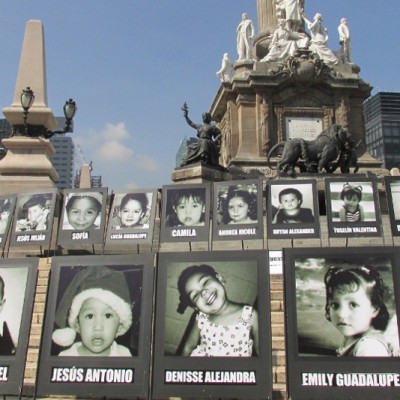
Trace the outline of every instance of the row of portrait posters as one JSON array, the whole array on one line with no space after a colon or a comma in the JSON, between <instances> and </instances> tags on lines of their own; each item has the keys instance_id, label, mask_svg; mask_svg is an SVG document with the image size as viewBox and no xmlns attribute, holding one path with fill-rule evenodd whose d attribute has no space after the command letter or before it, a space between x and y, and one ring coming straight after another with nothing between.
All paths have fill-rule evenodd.
<instances>
[{"instance_id":1,"label":"row of portrait posters","mask_svg":"<svg viewBox=\"0 0 400 400\"><path fill-rule=\"evenodd\" d=\"M315 180L276 180L268 182L264 189L262 179L220 182L212 184L172 185L163 186L161 200L161 228L160 241L168 242L208 241L210 236L210 223L213 240L262 239L264 235L264 207L266 217L268 237L273 239L288 238L316 238L320 236L320 208L327 217L329 237L350 237L381 236L381 218L377 182L368 178L355 177L344 180L336 178L325 179L325 205L320 202ZM113 192L111 204L107 207L107 188L95 189L64 190L58 225L57 245L84 244L103 244L107 247L124 246L134 243L152 243L154 224L159 212L158 207L159 193L156 189ZM11 246L35 245L49 246L53 228L54 212L60 197L55 189L0 197L0 248L4 248L9 230L11 230ZM393 235L400 235L400 178L386 176L385 181L389 213Z\"/></svg>"},{"instance_id":2,"label":"row of portrait posters","mask_svg":"<svg viewBox=\"0 0 400 400\"><path fill-rule=\"evenodd\" d=\"M154 255L53 257L44 320L37 379L37 396L72 395L87 398L162 398L174 396L256 398L271 397L272 389L271 354L271 338L269 320L268 262L264 251L241 252L210 252L186 254L178 253L160 254L156 270L154 266ZM0 265L0 284L2 297L0 311L4 325L0 345L0 394L19 394L22 383L36 280L37 260L1 260ZM155 297L157 302L154 314L153 304ZM4 344L6 335L10 344ZM213 335L218 335L217 344Z\"/></svg>"},{"instance_id":3,"label":"row of portrait posters","mask_svg":"<svg viewBox=\"0 0 400 400\"><path fill-rule=\"evenodd\" d=\"M55 257L52 262L37 379L37 396L60 395L75 395L79 397L146 398L182 397L187 398L272 398L272 347L269 279L272 266L278 258L275 253L270 264L267 251L160 253L154 269L154 255ZM400 362L398 314L400 309L399 249L392 247L371 247L360 252L359 248L313 248L283 249L287 385L290 398L297 400L316 398L341 399L345 398L360 399L368 398L393 399L400 394ZM37 260L31 259L1 260L0 271L2 335L0 345L0 394L19 394L24 370L37 273Z\"/></svg>"}]
</instances>

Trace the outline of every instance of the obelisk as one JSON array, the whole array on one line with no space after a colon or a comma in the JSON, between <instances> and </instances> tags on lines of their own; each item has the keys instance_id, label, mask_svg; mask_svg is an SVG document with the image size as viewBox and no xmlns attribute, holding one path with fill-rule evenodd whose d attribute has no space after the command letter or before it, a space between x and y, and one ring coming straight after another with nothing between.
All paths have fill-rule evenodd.
<instances>
[{"instance_id":1,"label":"obelisk","mask_svg":"<svg viewBox=\"0 0 400 400\"><path fill-rule=\"evenodd\" d=\"M20 126L24 124L23 115L23 109L21 105L20 98L23 89L30 87L35 95L35 100L28 114L27 124L43 131L52 130L56 127L56 121L53 112L47 105L47 85L45 55L44 32L42 22L34 19L27 22L21 55L14 96L11 106L3 108L3 112L7 120L14 126ZM42 188L55 187L54 181L58 180L58 175L51 163L50 158L55 152L54 148L49 140L42 137L15 136L7 139L3 139L2 143L8 150L6 155L0 162L0 194L6 194Z\"/></svg>"}]
</instances>

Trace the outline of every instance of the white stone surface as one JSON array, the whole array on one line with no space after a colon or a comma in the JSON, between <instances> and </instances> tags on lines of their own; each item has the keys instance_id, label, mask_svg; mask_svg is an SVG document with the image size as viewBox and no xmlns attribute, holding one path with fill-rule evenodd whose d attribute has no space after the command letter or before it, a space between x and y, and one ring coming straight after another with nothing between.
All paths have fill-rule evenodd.
<instances>
[{"instance_id":1,"label":"white stone surface","mask_svg":"<svg viewBox=\"0 0 400 400\"><path fill-rule=\"evenodd\" d=\"M29 111L27 123L34 125L43 125L49 130L54 130L57 124L52 111L47 105L47 81L46 72L45 53L44 32L42 22L38 20L31 20L27 22L23 44L15 90L13 102L10 107L3 108L3 113L8 121L13 125L23 125L23 111L20 100L20 96L24 88L29 87L33 90L35 97L35 101Z\"/></svg>"}]
</instances>

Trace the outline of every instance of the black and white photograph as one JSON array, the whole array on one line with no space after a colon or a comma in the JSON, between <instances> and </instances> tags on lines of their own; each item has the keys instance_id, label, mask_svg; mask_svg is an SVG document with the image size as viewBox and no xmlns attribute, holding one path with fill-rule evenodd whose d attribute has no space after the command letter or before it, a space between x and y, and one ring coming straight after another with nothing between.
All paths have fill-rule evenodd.
<instances>
[{"instance_id":1,"label":"black and white photograph","mask_svg":"<svg viewBox=\"0 0 400 400\"><path fill-rule=\"evenodd\" d=\"M213 240L221 240L254 239L263 237L262 198L262 180L240 180L242 181L219 182L213 184Z\"/></svg>"},{"instance_id":2,"label":"black and white photograph","mask_svg":"<svg viewBox=\"0 0 400 400\"><path fill-rule=\"evenodd\" d=\"M209 235L210 213L210 184L194 184L192 185L171 185L163 186L162 191L162 209L161 232L161 241L166 242L187 242L208 240Z\"/></svg>"},{"instance_id":3,"label":"black and white photograph","mask_svg":"<svg viewBox=\"0 0 400 400\"><path fill-rule=\"evenodd\" d=\"M152 285L152 275L151 256L85 257L85 263L79 262L77 257L64 257L54 258L50 286L51 305L46 309L45 322L45 333L42 344L42 354L39 371L43 391L48 394L61 394L94 393L96 386L92 383L122 383L121 388L107 389L109 394L116 395L125 391L140 393L144 391L149 369L149 347L142 345L150 339ZM72 367L76 367L77 375L65 381L62 376L66 368L72 375ZM105 376L99 375L97 357L101 357L101 364L105 371ZM101 384L96 393L100 397L106 395ZM132 393L125 393L122 398L134 397ZM136 369L140 367L140 373L136 375Z\"/></svg>"},{"instance_id":4,"label":"black and white photograph","mask_svg":"<svg viewBox=\"0 0 400 400\"><path fill-rule=\"evenodd\" d=\"M318 196L315 180L302 180L300 183L286 180L276 180L268 184L267 209L268 231L268 237L275 238L314 238L319 236L320 229L319 222L319 213Z\"/></svg>"},{"instance_id":5,"label":"black and white photograph","mask_svg":"<svg viewBox=\"0 0 400 400\"><path fill-rule=\"evenodd\" d=\"M391 230L393 236L400 236L400 177L396 176L386 176L385 179L386 193L388 208L388 213L390 218Z\"/></svg>"},{"instance_id":6,"label":"black and white photograph","mask_svg":"<svg viewBox=\"0 0 400 400\"><path fill-rule=\"evenodd\" d=\"M271 389L270 373L265 366L270 365L270 334L268 300L267 253L262 251L226 252L206 252L186 254L176 253L160 254L157 283L157 303L154 378L153 383L155 396L192 396L251 398L264 397Z\"/></svg>"},{"instance_id":7,"label":"black and white photograph","mask_svg":"<svg viewBox=\"0 0 400 400\"><path fill-rule=\"evenodd\" d=\"M13 196L0 196L0 248L4 248L8 235L8 234L14 214L15 202L16 198Z\"/></svg>"},{"instance_id":8,"label":"black and white photograph","mask_svg":"<svg viewBox=\"0 0 400 400\"><path fill-rule=\"evenodd\" d=\"M287 335L289 383L292 398L304 399L317 397L321 390L330 390L324 394L332 399L347 398L363 398L360 391L353 389L362 386L388 386L376 392L391 393L391 385L373 385L376 373L395 374L400 377L397 373L400 362L398 317L399 301L396 295L399 283L398 276L398 263L394 248L386 248L380 247L364 249L361 255L359 248L323 249L308 248L296 249L284 249L287 316ZM339 387L347 385L347 393ZM351 376L346 385L344 376ZM297 398L296 392L304 394ZM367 384L367 380L371 380L372 384ZM351 374L356 370L358 374ZM312 364L308 361L312 358Z\"/></svg>"},{"instance_id":9,"label":"black and white photograph","mask_svg":"<svg viewBox=\"0 0 400 400\"><path fill-rule=\"evenodd\" d=\"M13 226L11 238L11 246L38 245L42 246L50 244L56 198L57 191L51 189L45 192L34 192L18 194L16 201L16 209L13 222Z\"/></svg>"},{"instance_id":10,"label":"black and white photograph","mask_svg":"<svg viewBox=\"0 0 400 400\"><path fill-rule=\"evenodd\" d=\"M155 189L145 190L137 190L123 191L114 193L112 205L108 221L106 241L106 246L111 245L125 245L131 243L147 243L151 242L153 233L155 213L156 212L157 190Z\"/></svg>"},{"instance_id":11,"label":"black and white photograph","mask_svg":"<svg viewBox=\"0 0 400 400\"><path fill-rule=\"evenodd\" d=\"M329 236L335 237L381 236L381 218L376 183L368 178L338 179L326 179L326 207Z\"/></svg>"},{"instance_id":12,"label":"black and white photograph","mask_svg":"<svg viewBox=\"0 0 400 400\"><path fill-rule=\"evenodd\" d=\"M105 213L107 197L107 188L91 189L68 189L63 191L63 204L58 234L58 244L102 244L105 225Z\"/></svg>"},{"instance_id":13,"label":"black and white photograph","mask_svg":"<svg viewBox=\"0 0 400 400\"><path fill-rule=\"evenodd\" d=\"M22 386L29 337L37 275L37 271L38 259L2 259L0 262L0 394L11 394L18 395Z\"/></svg>"}]
</instances>

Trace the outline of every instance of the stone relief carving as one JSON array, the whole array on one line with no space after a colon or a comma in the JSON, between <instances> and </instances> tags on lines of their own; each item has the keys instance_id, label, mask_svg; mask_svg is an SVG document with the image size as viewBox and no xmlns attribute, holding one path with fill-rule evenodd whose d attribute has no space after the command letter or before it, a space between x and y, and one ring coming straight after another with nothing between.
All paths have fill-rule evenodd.
<instances>
[{"instance_id":1,"label":"stone relief carving","mask_svg":"<svg viewBox=\"0 0 400 400\"><path fill-rule=\"evenodd\" d=\"M278 76L284 79L290 77L294 79L299 86L307 87L313 84L317 79L321 78L326 79L329 75L334 73L323 61L315 56L311 51L304 49L297 49L294 55L282 62L275 68L270 71L270 74Z\"/></svg>"}]
</instances>

